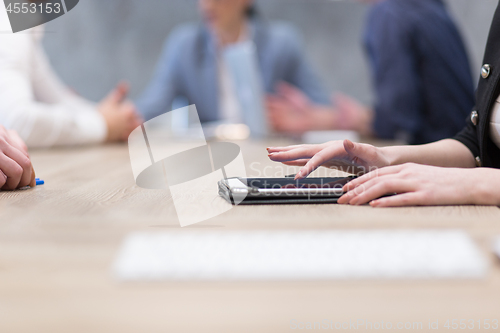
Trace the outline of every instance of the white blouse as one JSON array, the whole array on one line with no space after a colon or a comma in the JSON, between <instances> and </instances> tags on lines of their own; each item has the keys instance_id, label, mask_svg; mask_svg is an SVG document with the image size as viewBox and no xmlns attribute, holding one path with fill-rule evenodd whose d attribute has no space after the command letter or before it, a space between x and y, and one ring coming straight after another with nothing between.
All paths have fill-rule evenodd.
<instances>
[{"instance_id":1,"label":"white blouse","mask_svg":"<svg viewBox=\"0 0 500 333\"><path fill-rule=\"evenodd\" d=\"M52 69L48 60L42 48L41 41L44 27L40 26L14 34L11 30L9 20L4 6L0 4L0 123L7 128L16 130L25 141L28 147L47 147L59 145L68 145L98 143L105 140L107 133L107 128L104 118L97 111L96 106L72 93L59 79Z\"/></svg>"},{"instance_id":2,"label":"white blouse","mask_svg":"<svg viewBox=\"0 0 500 333\"><path fill-rule=\"evenodd\" d=\"M499 96L496 101L491 114L490 123L490 136L492 141L500 148L500 96Z\"/></svg>"}]
</instances>

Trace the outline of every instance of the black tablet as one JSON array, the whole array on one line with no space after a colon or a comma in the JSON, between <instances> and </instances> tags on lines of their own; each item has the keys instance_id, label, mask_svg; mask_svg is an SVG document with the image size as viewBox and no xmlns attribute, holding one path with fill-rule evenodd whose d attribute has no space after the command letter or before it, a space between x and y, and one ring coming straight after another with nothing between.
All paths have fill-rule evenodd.
<instances>
[{"instance_id":1,"label":"black tablet","mask_svg":"<svg viewBox=\"0 0 500 333\"><path fill-rule=\"evenodd\" d=\"M219 195L232 204L280 204L335 203L344 193L342 189L344 185L356 177L341 177L339 178L309 178L298 180L291 178L229 178L219 181Z\"/></svg>"}]
</instances>

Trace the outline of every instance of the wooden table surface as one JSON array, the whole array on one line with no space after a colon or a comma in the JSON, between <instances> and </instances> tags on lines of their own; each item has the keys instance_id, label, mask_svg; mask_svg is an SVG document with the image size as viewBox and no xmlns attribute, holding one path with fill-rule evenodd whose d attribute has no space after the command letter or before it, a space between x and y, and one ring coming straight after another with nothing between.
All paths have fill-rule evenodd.
<instances>
[{"instance_id":1,"label":"wooden table surface","mask_svg":"<svg viewBox=\"0 0 500 333\"><path fill-rule=\"evenodd\" d=\"M375 209L368 206L350 207L337 205L279 206L239 206L215 218L184 228L208 232L212 230L312 229L463 229L473 237L490 261L490 269L486 279L463 281L368 281L185 283L124 283L113 279L110 268L125 236L134 231L165 232L180 229L169 192L164 190L145 190L135 186L126 145L35 151L31 153L38 176L47 183L32 190L0 193L0 332L72 332L292 332L294 323L320 322L343 323L361 320L377 323L422 323L422 329L409 331L428 332L428 322L439 322L439 331L450 331L443 327L447 319L476 320L475 329L465 331L477 332L477 320L500 319L500 263L492 253L491 242L500 232L500 210L495 207L478 207L472 206ZM250 176L267 167L268 176L282 172L278 165L268 161L263 142L241 143ZM250 168L250 161L261 163Z\"/></svg>"}]
</instances>

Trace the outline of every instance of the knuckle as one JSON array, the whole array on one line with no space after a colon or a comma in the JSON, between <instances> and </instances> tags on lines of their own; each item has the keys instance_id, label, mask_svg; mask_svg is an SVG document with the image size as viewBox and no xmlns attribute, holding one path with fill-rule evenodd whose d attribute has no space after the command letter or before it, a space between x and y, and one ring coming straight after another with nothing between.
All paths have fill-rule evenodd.
<instances>
[{"instance_id":1,"label":"knuckle","mask_svg":"<svg viewBox=\"0 0 500 333\"><path fill-rule=\"evenodd\" d=\"M13 177L10 178L19 178L21 177L23 173L23 168L19 165L17 165L13 167L12 172Z\"/></svg>"},{"instance_id":2,"label":"knuckle","mask_svg":"<svg viewBox=\"0 0 500 333\"><path fill-rule=\"evenodd\" d=\"M429 190L426 190L422 191L417 191L415 194L416 197L418 197L418 199L422 201L428 199L429 199L432 201L433 201L440 198L438 198L439 195L434 191Z\"/></svg>"},{"instance_id":3,"label":"knuckle","mask_svg":"<svg viewBox=\"0 0 500 333\"><path fill-rule=\"evenodd\" d=\"M420 191L416 193L415 192L415 197L419 200L421 200L427 198L431 198L433 197L433 193L429 191L430 192L424 191Z\"/></svg>"},{"instance_id":4,"label":"knuckle","mask_svg":"<svg viewBox=\"0 0 500 333\"><path fill-rule=\"evenodd\" d=\"M406 205L409 204L410 204L411 200L412 199L408 197L404 197L404 196L400 198L401 202Z\"/></svg>"},{"instance_id":5,"label":"knuckle","mask_svg":"<svg viewBox=\"0 0 500 333\"><path fill-rule=\"evenodd\" d=\"M318 152L317 152L314 156L315 159L319 161L325 161L330 159L331 158L329 152L326 150L322 150Z\"/></svg>"},{"instance_id":6,"label":"knuckle","mask_svg":"<svg viewBox=\"0 0 500 333\"><path fill-rule=\"evenodd\" d=\"M363 185L356 187L353 192L354 192L353 195L359 195L363 193L364 191L365 193L365 186Z\"/></svg>"},{"instance_id":7,"label":"knuckle","mask_svg":"<svg viewBox=\"0 0 500 333\"><path fill-rule=\"evenodd\" d=\"M31 162L29 158L25 156L23 156L18 162L18 163L24 172L24 170L29 170L31 167Z\"/></svg>"},{"instance_id":8,"label":"knuckle","mask_svg":"<svg viewBox=\"0 0 500 333\"><path fill-rule=\"evenodd\" d=\"M394 180L392 179L388 179L390 180L385 180L381 182L382 188L388 190L394 189L396 186L396 184Z\"/></svg>"},{"instance_id":9,"label":"knuckle","mask_svg":"<svg viewBox=\"0 0 500 333\"><path fill-rule=\"evenodd\" d=\"M384 190L388 187L388 181L384 180L385 181L380 181L378 184L378 186Z\"/></svg>"},{"instance_id":10,"label":"knuckle","mask_svg":"<svg viewBox=\"0 0 500 333\"><path fill-rule=\"evenodd\" d=\"M407 169L403 169L399 174L398 172L398 176L405 179L412 178L410 177L414 174L413 173L412 171Z\"/></svg>"}]
</instances>

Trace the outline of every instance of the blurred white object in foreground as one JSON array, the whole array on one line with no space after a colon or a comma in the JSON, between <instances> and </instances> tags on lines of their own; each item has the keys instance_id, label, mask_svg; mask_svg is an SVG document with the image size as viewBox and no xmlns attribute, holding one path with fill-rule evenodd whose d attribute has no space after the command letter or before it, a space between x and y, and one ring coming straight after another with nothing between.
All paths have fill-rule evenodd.
<instances>
[{"instance_id":1,"label":"blurred white object in foreground","mask_svg":"<svg viewBox=\"0 0 500 333\"><path fill-rule=\"evenodd\" d=\"M442 279L483 278L487 271L487 263L469 236L461 231L388 231L290 231L188 232L136 233L129 236L125 241L113 267L114 274L118 279L131 281L150 280L206 280L210 281L269 280L317 280L340 279Z\"/></svg>"},{"instance_id":2,"label":"blurred white object in foreground","mask_svg":"<svg viewBox=\"0 0 500 333\"><path fill-rule=\"evenodd\" d=\"M251 135L250 129L247 125L243 124L232 124L220 122L213 122L209 123L203 124L203 130L207 139L213 139L225 141L237 141L244 140L248 139Z\"/></svg>"},{"instance_id":3,"label":"blurred white object in foreground","mask_svg":"<svg viewBox=\"0 0 500 333\"><path fill-rule=\"evenodd\" d=\"M303 142L307 144L317 144L324 143L330 141L334 141L343 140L347 139L353 142L360 142L360 137L358 133L354 131L334 130L332 131L309 131L305 133L302 137Z\"/></svg>"},{"instance_id":4,"label":"blurred white object in foreground","mask_svg":"<svg viewBox=\"0 0 500 333\"><path fill-rule=\"evenodd\" d=\"M494 251L495 253L498 257L500 260L500 237L496 238L496 239L494 243Z\"/></svg>"}]
</instances>

